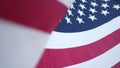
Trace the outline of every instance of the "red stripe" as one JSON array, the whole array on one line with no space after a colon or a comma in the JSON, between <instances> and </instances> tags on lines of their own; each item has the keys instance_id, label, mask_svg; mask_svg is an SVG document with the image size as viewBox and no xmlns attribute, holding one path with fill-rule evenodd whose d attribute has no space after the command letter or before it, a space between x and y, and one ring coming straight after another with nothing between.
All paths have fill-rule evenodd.
<instances>
[{"instance_id":1,"label":"red stripe","mask_svg":"<svg viewBox=\"0 0 120 68\"><path fill-rule=\"evenodd\" d=\"M112 67L113 68L120 68L120 62L119 62Z\"/></svg>"},{"instance_id":2,"label":"red stripe","mask_svg":"<svg viewBox=\"0 0 120 68\"><path fill-rule=\"evenodd\" d=\"M37 66L37 68L57 68L71 65L84 62L94 58L104 53L110 49L112 48L119 43L120 43L120 29L118 29L118 30L107 36L102 39L98 40L98 41L91 44L90 44L83 46L73 48L61 49L46 49L41 60Z\"/></svg>"},{"instance_id":3,"label":"red stripe","mask_svg":"<svg viewBox=\"0 0 120 68\"><path fill-rule=\"evenodd\" d=\"M55 29L57 25L64 14L67 8L56 0L0 0L0 16L3 18L5 18L16 22L20 24L21 24L35 28L44 30L45 31L50 32Z\"/></svg>"}]
</instances>

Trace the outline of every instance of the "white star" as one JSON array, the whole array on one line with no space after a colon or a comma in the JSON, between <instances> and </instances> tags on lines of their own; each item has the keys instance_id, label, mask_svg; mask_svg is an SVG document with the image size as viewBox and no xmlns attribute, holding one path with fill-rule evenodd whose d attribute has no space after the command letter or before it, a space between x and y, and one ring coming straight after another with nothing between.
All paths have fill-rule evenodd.
<instances>
[{"instance_id":1,"label":"white star","mask_svg":"<svg viewBox=\"0 0 120 68\"><path fill-rule=\"evenodd\" d=\"M84 23L83 19L78 17L77 18L76 20L80 23L78 24Z\"/></svg>"},{"instance_id":2,"label":"white star","mask_svg":"<svg viewBox=\"0 0 120 68\"><path fill-rule=\"evenodd\" d=\"M102 0L106 2L111 1L109 0Z\"/></svg>"},{"instance_id":3,"label":"white star","mask_svg":"<svg viewBox=\"0 0 120 68\"><path fill-rule=\"evenodd\" d=\"M79 6L83 9L86 9L85 5L80 4Z\"/></svg>"},{"instance_id":4,"label":"white star","mask_svg":"<svg viewBox=\"0 0 120 68\"><path fill-rule=\"evenodd\" d=\"M94 10L96 9L91 8L90 8L89 12L90 10L93 14L98 11Z\"/></svg>"},{"instance_id":5,"label":"white star","mask_svg":"<svg viewBox=\"0 0 120 68\"><path fill-rule=\"evenodd\" d=\"M110 13L106 10L102 10L101 14L105 15L105 16Z\"/></svg>"},{"instance_id":6,"label":"white star","mask_svg":"<svg viewBox=\"0 0 120 68\"><path fill-rule=\"evenodd\" d=\"M91 4L94 8L95 7L99 5L95 2L91 2Z\"/></svg>"},{"instance_id":7,"label":"white star","mask_svg":"<svg viewBox=\"0 0 120 68\"><path fill-rule=\"evenodd\" d=\"M71 4L71 9L75 9L73 4L72 6Z\"/></svg>"},{"instance_id":8,"label":"white star","mask_svg":"<svg viewBox=\"0 0 120 68\"><path fill-rule=\"evenodd\" d=\"M70 17L69 19L67 15L65 18L67 22L67 24L72 24L71 20L70 22Z\"/></svg>"},{"instance_id":9,"label":"white star","mask_svg":"<svg viewBox=\"0 0 120 68\"><path fill-rule=\"evenodd\" d=\"M120 9L120 5L114 5L113 8L118 9L116 10Z\"/></svg>"},{"instance_id":10,"label":"white star","mask_svg":"<svg viewBox=\"0 0 120 68\"><path fill-rule=\"evenodd\" d=\"M106 3L104 4L103 4L100 6L106 9L106 8L110 6Z\"/></svg>"},{"instance_id":11,"label":"white star","mask_svg":"<svg viewBox=\"0 0 120 68\"><path fill-rule=\"evenodd\" d=\"M98 19L93 15L89 15L89 17L87 17L93 21Z\"/></svg>"},{"instance_id":12,"label":"white star","mask_svg":"<svg viewBox=\"0 0 120 68\"><path fill-rule=\"evenodd\" d=\"M72 15L73 17L72 11L70 10L68 10L68 14L69 16Z\"/></svg>"},{"instance_id":13,"label":"white star","mask_svg":"<svg viewBox=\"0 0 120 68\"><path fill-rule=\"evenodd\" d=\"M79 16L84 16L86 15L82 12L84 11L79 10L77 12L81 15Z\"/></svg>"},{"instance_id":14,"label":"white star","mask_svg":"<svg viewBox=\"0 0 120 68\"><path fill-rule=\"evenodd\" d=\"M80 0L84 3L88 1L85 0Z\"/></svg>"}]
</instances>

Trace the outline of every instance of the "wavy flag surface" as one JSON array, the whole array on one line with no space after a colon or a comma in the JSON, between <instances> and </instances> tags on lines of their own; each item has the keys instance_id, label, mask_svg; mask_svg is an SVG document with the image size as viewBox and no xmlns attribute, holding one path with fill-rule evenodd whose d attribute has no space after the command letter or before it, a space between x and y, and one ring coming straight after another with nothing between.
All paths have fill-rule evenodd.
<instances>
[{"instance_id":1,"label":"wavy flag surface","mask_svg":"<svg viewBox=\"0 0 120 68\"><path fill-rule=\"evenodd\" d=\"M56 30L52 32L52 34L49 39L47 44L46 49L42 57L41 61L37 64L36 68L119 68L120 64L120 21L120 0L75 0L75 1L68 10L66 14L61 21L59 25L56 29Z\"/></svg>"},{"instance_id":2,"label":"wavy flag surface","mask_svg":"<svg viewBox=\"0 0 120 68\"><path fill-rule=\"evenodd\" d=\"M43 52L45 46L50 35L51 31L53 31L56 27L66 11L68 7L73 1L74 0L69 0L69 2L64 0L0 0L0 68L35 68L36 64L38 64L38 62Z\"/></svg>"}]
</instances>

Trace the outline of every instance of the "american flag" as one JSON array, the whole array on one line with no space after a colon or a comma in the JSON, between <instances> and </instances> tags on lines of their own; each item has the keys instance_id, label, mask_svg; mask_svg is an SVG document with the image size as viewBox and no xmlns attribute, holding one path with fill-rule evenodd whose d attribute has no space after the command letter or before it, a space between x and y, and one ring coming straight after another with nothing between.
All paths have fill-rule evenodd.
<instances>
[{"instance_id":1,"label":"american flag","mask_svg":"<svg viewBox=\"0 0 120 68\"><path fill-rule=\"evenodd\" d=\"M46 49L43 55L41 60L38 65L37 68L63 68L61 67L70 68L113 68L119 68L120 64L120 51L119 53L120 47L120 0L75 0L75 1L73 4L68 10L66 14L62 20L61 21L59 25L56 29L57 30L53 31L51 36L46 47Z\"/></svg>"}]
</instances>

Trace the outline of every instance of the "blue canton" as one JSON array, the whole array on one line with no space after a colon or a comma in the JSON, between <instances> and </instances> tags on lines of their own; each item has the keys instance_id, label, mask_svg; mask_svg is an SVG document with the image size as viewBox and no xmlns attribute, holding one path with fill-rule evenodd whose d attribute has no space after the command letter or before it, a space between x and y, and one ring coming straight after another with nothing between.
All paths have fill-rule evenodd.
<instances>
[{"instance_id":1,"label":"blue canton","mask_svg":"<svg viewBox=\"0 0 120 68\"><path fill-rule=\"evenodd\" d=\"M59 25L56 29L55 31L62 32L79 32L89 30L95 28L108 22L114 18L118 16L120 16L120 0L75 0L75 2L73 4L68 10L66 14L62 20L61 21Z\"/></svg>"}]
</instances>

